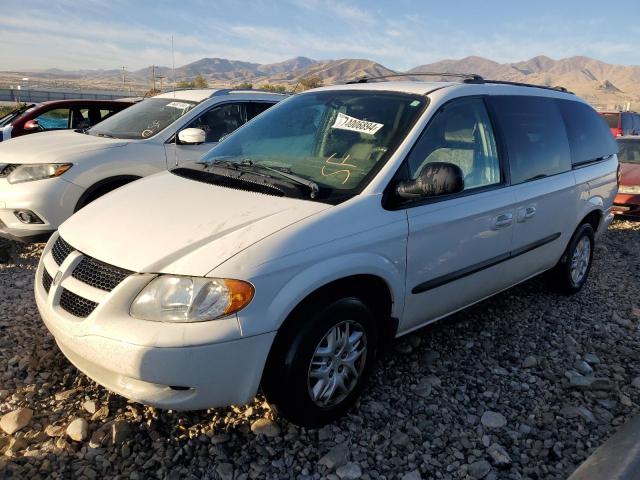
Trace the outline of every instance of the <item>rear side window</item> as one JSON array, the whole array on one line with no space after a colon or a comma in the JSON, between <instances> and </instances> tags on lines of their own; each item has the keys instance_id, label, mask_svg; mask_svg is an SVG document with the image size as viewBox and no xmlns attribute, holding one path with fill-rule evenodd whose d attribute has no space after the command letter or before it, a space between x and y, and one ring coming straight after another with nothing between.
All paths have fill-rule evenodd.
<instances>
[{"instance_id":1,"label":"rear side window","mask_svg":"<svg viewBox=\"0 0 640 480\"><path fill-rule=\"evenodd\" d=\"M70 128L70 108L59 108L57 109L53 109L43 113L36 118L42 130L48 130L65 129Z\"/></svg>"},{"instance_id":2,"label":"rear side window","mask_svg":"<svg viewBox=\"0 0 640 480\"><path fill-rule=\"evenodd\" d=\"M617 152L618 148L607 124L591 107L581 102L566 100L556 100L559 106L564 119L570 144L572 165L577 165L592 162Z\"/></svg>"},{"instance_id":3,"label":"rear side window","mask_svg":"<svg viewBox=\"0 0 640 480\"><path fill-rule=\"evenodd\" d=\"M562 116L558 106L552 98L529 96L491 96L490 100L494 107L503 133L508 154L512 185L568 171L571 169L571 156L567 134Z\"/></svg>"},{"instance_id":4,"label":"rear side window","mask_svg":"<svg viewBox=\"0 0 640 480\"><path fill-rule=\"evenodd\" d=\"M248 107L247 115L249 120L276 104L273 103L268 103L257 102L251 103Z\"/></svg>"}]
</instances>

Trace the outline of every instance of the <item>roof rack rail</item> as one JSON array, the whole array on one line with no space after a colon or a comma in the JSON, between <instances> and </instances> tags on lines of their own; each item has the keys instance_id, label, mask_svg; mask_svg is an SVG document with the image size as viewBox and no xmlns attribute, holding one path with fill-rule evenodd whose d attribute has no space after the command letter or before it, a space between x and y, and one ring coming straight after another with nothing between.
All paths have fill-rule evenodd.
<instances>
[{"instance_id":1,"label":"roof rack rail","mask_svg":"<svg viewBox=\"0 0 640 480\"><path fill-rule=\"evenodd\" d=\"M480 75L471 73L472 74L442 72L420 72L418 73L405 73L391 74L369 77L365 76L346 82L346 84L351 84L366 83L372 80L377 80L398 77L429 76L464 78L466 83L481 83L485 81Z\"/></svg>"},{"instance_id":2,"label":"roof rack rail","mask_svg":"<svg viewBox=\"0 0 640 480\"><path fill-rule=\"evenodd\" d=\"M529 87L557 91L565 93L574 94L574 92L570 91L564 87L560 86L549 86L519 82L509 81L484 79L480 82L470 81L464 80L465 83L484 83L489 84L508 85Z\"/></svg>"},{"instance_id":3,"label":"roof rack rail","mask_svg":"<svg viewBox=\"0 0 640 480\"><path fill-rule=\"evenodd\" d=\"M283 95L286 95L286 93L277 92L261 89L237 88L226 88L224 89L219 89L212 93L209 98L225 95L227 95L233 92L248 92L267 93Z\"/></svg>"}]
</instances>

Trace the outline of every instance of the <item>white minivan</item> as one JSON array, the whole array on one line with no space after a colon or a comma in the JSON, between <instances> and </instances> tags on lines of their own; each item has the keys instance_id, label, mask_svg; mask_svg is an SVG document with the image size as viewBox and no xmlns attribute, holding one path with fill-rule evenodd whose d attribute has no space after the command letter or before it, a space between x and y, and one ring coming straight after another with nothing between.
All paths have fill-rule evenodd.
<instances>
[{"instance_id":1,"label":"white minivan","mask_svg":"<svg viewBox=\"0 0 640 480\"><path fill-rule=\"evenodd\" d=\"M161 94L136 104L106 119L90 129L54 131L20 137L0 144L0 237L21 241L36 241L45 239L68 217L100 196L136 179L175 167L182 163L197 160L223 137L287 96L286 95L260 91L227 89L191 89Z\"/></svg>"},{"instance_id":2,"label":"white minivan","mask_svg":"<svg viewBox=\"0 0 640 480\"><path fill-rule=\"evenodd\" d=\"M617 147L605 124L591 107L570 93L548 88L505 84L474 77L466 82L370 82L315 89L287 99L229 136L199 161L143 179L101 198L66 221L45 247L36 275L35 296L43 320L70 361L104 387L141 403L169 409L197 409L249 402L260 388L282 416L300 425L320 425L337 418L354 403L382 345L543 272L562 293L578 292L588 277L596 234L607 228L617 187Z\"/></svg>"}]
</instances>

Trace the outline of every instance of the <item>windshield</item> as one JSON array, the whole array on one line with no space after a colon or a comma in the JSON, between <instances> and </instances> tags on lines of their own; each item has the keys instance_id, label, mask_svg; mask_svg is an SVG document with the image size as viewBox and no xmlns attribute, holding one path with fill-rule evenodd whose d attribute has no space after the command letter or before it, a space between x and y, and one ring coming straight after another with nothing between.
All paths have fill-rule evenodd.
<instances>
[{"instance_id":1,"label":"windshield","mask_svg":"<svg viewBox=\"0 0 640 480\"><path fill-rule=\"evenodd\" d=\"M640 139L636 139L634 140L618 140L618 144L619 148L618 158L619 162L624 163L640 164Z\"/></svg>"},{"instance_id":2,"label":"windshield","mask_svg":"<svg viewBox=\"0 0 640 480\"><path fill-rule=\"evenodd\" d=\"M0 127L4 127L10 124L21 115L29 109L35 107L35 104L28 105L23 105L13 110L4 116L0 117Z\"/></svg>"},{"instance_id":3,"label":"windshield","mask_svg":"<svg viewBox=\"0 0 640 480\"><path fill-rule=\"evenodd\" d=\"M232 134L202 158L206 164L224 164L249 165L253 168L269 171L275 168L316 184L319 188L317 199L337 199L354 195L362 189L388 159L409 131L427 104L427 97L391 92L350 90L314 92L297 95L275 106Z\"/></svg>"},{"instance_id":4,"label":"windshield","mask_svg":"<svg viewBox=\"0 0 640 480\"><path fill-rule=\"evenodd\" d=\"M150 98L125 109L106 119L86 132L93 135L125 139L143 139L152 137L164 129L197 105L196 102L163 98Z\"/></svg>"}]
</instances>

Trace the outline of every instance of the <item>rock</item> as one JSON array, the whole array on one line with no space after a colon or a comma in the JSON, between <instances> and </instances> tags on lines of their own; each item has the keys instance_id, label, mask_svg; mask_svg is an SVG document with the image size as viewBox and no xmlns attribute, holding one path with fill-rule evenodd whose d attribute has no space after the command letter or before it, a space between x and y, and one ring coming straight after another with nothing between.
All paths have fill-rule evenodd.
<instances>
[{"instance_id":1,"label":"rock","mask_svg":"<svg viewBox=\"0 0 640 480\"><path fill-rule=\"evenodd\" d=\"M413 349L412 345L405 340L401 340L397 342L396 343L394 347L394 348L396 352L407 355L408 354L412 353Z\"/></svg>"},{"instance_id":2,"label":"rock","mask_svg":"<svg viewBox=\"0 0 640 480\"><path fill-rule=\"evenodd\" d=\"M216 471L221 479L222 480L233 480L234 468L232 464L228 463L221 463L216 466Z\"/></svg>"},{"instance_id":3,"label":"rock","mask_svg":"<svg viewBox=\"0 0 640 480\"><path fill-rule=\"evenodd\" d=\"M592 365L599 364L600 360L598 356L592 353L588 353L584 355L583 356L583 360Z\"/></svg>"},{"instance_id":4,"label":"rock","mask_svg":"<svg viewBox=\"0 0 640 480\"><path fill-rule=\"evenodd\" d=\"M431 383L423 381L421 381L417 386L415 390L415 393L419 396L424 398L428 397L431 393L433 388Z\"/></svg>"},{"instance_id":5,"label":"rock","mask_svg":"<svg viewBox=\"0 0 640 480\"><path fill-rule=\"evenodd\" d=\"M105 419L109 416L109 409L107 405L104 405L101 407L92 415L91 420L92 422Z\"/></svg>"},{"instance_id":6,"label":"rock","mask_svg":"<svg viewBox=\"0 0 640 480\"><path fill-rule=\"evenodd\" d=\"M486 460L482 460L473 463L468 466L468 472L470 476L476 479L481 479L485 477L491 470L491 465Z\"/></svg>"},{"instance_id":7,"label":"rock","mask_svg":"<svg viewBox=\"0 0 640 480\"><path fill-rule=\"evenodd\" d=\"M358 479L362 476L362 472L360 467L357 463L349 462L341 466L336 469L336 474L340 479L347 480L354 480Z\"/></svg>"},{"instance_id":8,"label":"rock","mask_svg":"<svg viewBox=\"0 0 640 480\"><path fill-rule=\"evenodd\" d=\"M65 433L65 428L62 426L48 425L45 429L45 433L50 437L60 437L64 435Z\"/></svg>"},{"instance_id":9,"label":"rock","mask_svg":"<svg viewBox=\"0 0 640 480\"><path fill-rule=\"evenodd\" d=\"M116 420L113 424L111 430L111 444L115 445L119 445L125 441L128 437L131 430L129 425L127 421L121 420Z\"/></svg>"},{"instance_id":10,"label":"rock","mask_svg":"<svg viewBox=\"0 0 640 480\"><path fill-rule=\"evenodd\" d=\"M89 427L88 423L85 419L81 418L77 418L71 422L68 426L66 430L66 434L73 440L78 442L83 441L87 438L89 431Z\"/></svg>"},{"instance_id":11,"label":"rock","mask_svg":"<svg viewBox=\"0 0 640 480\"><path fill-rule=\"evenodd\" d=\"M213 435L210 440L213 445L216 445L225 443L229 441L230 439L229 435L225 434L216 434L218 435Z\"/></svg>"},{"instance_id":12,"label":"rock","mask_svg":"<svg viewBox=\"0 0 640 480\"><path fill-rule=\"evenodd\" d=\"M8 457L12 457L16 456L17 452L27 447L28 445L27 441L23 438L12 437L9 442L8 448L6 449L4 454Z\"/></svg>"},{"instance_id":13,"label":"rock","mask_svg":"<svg viewBox=\"0 0 640 480\"><path fill-rule=\"evenodd\" d=\"M595 390L606 391L613 389L613 384L610 379L604 378L599 378L579 376L574 376L570 378L570 387L575 388L581 390L588 390L597 391Z\"/></svg>"},{"instance_id":14,"label":"rock","mask_svg":"<svg viewBox=\"0 0 640 480\"><path fill-rule=\"evenodd\" d=\"M91 414L92 414L96 413L97 409L96 401L92 400L88 400L84 402L83 402L82 406L84 410Z\"/></svg>"},{"instance_id":15,"label":"rock","mask_svg":"<svg viewBox=\"0 0 640 480\"><path fill-rule=\"evenodd\" d=\"M56 393L54 397L56 399L55 400L59 401L66 400L73 396L78 392L78 388L73 388L71 389Z\"/></svg>"},{"instance_id":16,"label":"rock","mask_svg":"<svg viewBox=\"0 0 640 480\"><path fill-rule=\"evenodd\" d=\"M589 375L594 372L593 371L592 367L585 361L583 360L579 360L574 364L574 368L583 375Z\"/></svg>"},{"instance_id":17,"label":"rock","mask_svg":"<svg viewBox=\"0 0 640 480\"><path fill-rule=\"evenodd\" d=\"M10 435L20 430L30 423L34 412L28 408L20 408L3 415L0 421L0 428L6 433Z\"/></svg>"},{"instance_id":18,"label":"rock","mask_svg":"<svg viewBox=\"0 0 640 480\"><path fill-rule=\"evenodd\" d=\"M577 407L573 406L567 406L560 409L560 414L564 417L569 419L574 418L579 416L585 419L586 421L594 423L597 422L591 411L585 407L581 406Z\"/></svg>"},{"instance_id":19,"label":"rock","mask_svg":"<svg viewBox=\"0 0 640 480\"><path fill-rule=\"evenodd\" d=\"M627 319L624 319L617 314L617 312L613 312L611 317L612 321L623 327L630 329L634 328L633 322Z\"/></svg>"},{"instance_id":20,"label":"rock","mask_svg":"<svg viewBox=\"0 0 640 480\"><path fill-rule=\"evenodd\" d=\"M348 447L346 443L341 443L336 445L327 452L318 462L318 464L322 465L332 470L347 463L349 459L349 452Z\"/></svg>"},{"instance_id":21,"label":"rock","mask_svg":"<svg viewBox=\"0 0 640 480\"><path fill-rule=\"evenodd\" d=\"M409 335L407 339L410 345L414 348L418 348L421 344L422 340L420 336L416 335Z\"/></svg>"},{"instance_id":22,"label":"rock","mask_svg":"<svg viewBox=\"0 0 640 480\"><path fill-rule=\"evenodd\" d=\"M487 452L491 458L491 463L495 466L499 468L504 468L508 467L512 464L512 460L505 448L498 444L494 442L487 450Z\"/></svg>"},{"instance_id":23,"label":"rock","mask_svg":"<svg viewBox=\"0 0 640 480\"><path fill-rule=\"evenodd\" d=\"M418 470L414 470L405 474L401 477L401 480L422 480L421 474Z\"/></svg>"},{"instance_id":24,"label":"rock","mask_svg":"<svg viewBox=\"0 0 640 480\"><path fill-rule=\"evenodd\" d=\"M640 376L634 378L632 382L631 383L632 386L636 388L640 389Z\"/></svg>"},{"instance_id":25,"label":"rock","mask_svg":"<svg viewBox=\"0 0 640 480\"><path fill-rule=\"evenodd\" d=\"M256 435L264 435L268 437L277 437L282 432L278 424L272 420L267 418L260 418L251 424L251 431Z\"/></svg>"},{"instance_id":26,"label":"rock","mask_svg":"<svg viewBox=\"0 0 640 480\"><path fill-rule=\"evenodd\" d=\"M497 429L505 426L507 422L503 415L497 412L489 411L485 411L481 418L481 422L485 427ZM476 478L482 478L481 476Z\"/></svg>"},{"instance_id":27,"label":"rock","mask_svg":"<svg viewBox=\"0 0 640 480\"><path fill-rule=\"evenodd\" d=\"M532 356L527 356L524 360L522 364L522 367L526 369L535 367L538 363L536 357Z\"/></svg>"},{"instance_id":28,"label":"rock","mask_svg":"<svg viewBox=\"0 0 640 480\"><path fill-rule=\"evenodd\" d=\"M402 432L397 432L392 436L391 440L392 444L396 446L406 446L410 441L410 439L408 435Z\"/></svg>"},{"instance_id":29,"label":"rock","mask_svg":"<svg viewBox=\"0 0 640 480\"><path fill-rule=\"evenodd\" d=\"M630 398L627 396L623 394L620 394L620 403L625 406L630 407L628 406L632 406L632 402Z\"/></svg>"}]
</instances>

